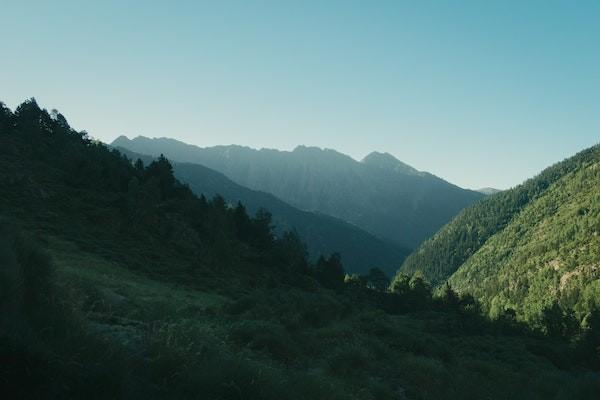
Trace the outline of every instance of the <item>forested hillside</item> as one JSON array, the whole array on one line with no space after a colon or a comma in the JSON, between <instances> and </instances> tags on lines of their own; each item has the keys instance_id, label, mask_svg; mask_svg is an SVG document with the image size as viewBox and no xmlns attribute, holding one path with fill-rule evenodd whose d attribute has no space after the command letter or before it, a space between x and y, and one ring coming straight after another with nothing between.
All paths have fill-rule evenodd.
<instances>
[{"instance_id":1,"label":"forested hillside","mask_svg":"<svg viewBox=\"0 0 600 400\"><path fill-rule=\"evenodd\" d=\"M271 213L275 233L280 236L287 231L295 231L306 245L310 258L314 261L322 254L339 253L347 271L354 273L365 274L373 267L381 268L389 277L393 277L399 265L407 255L409 251L389 241L382 240L351 224L333 217L319 213L303 211L291 206L268 193L248 189L232 181L220 173L198 164L172 162L175 177L185 183L198 195L203 195L208 198L220 195L230 204L234 206L240 201L252 216L263 208ZM134 160L139 158L148 163L152 161L152 157L138 154L122 148L117 148Z\"/></svg>"},{"instance_id":2,"label":"forested hillside","mask_svg":"<svg viewBox=\"0 0 600 400\"><path fill-rule=\"evenodd\" d=\"M270 193L302 210L317 211L352 223L378 237L392 241L403 247L412 249L435 232L461 210L484 196L480 193L460 188L430 174L418 171L388 154L373 152L360 162L333 150L299 146L291 152L266 149L258 150L240 146L220 146L205 148L193 146L171 139L152 139L140 137L131 140L121 136L113 142L113 146L119 146L141 153L157 156L162 154L175 161L201 164L220 172L237 183L249 188Z\"/></svg>"},{"instance_id":3,"label":"forested hillside","mask_svg":"<svg viewBox=\"0 0 600 400\"><path fill-rule=\"evenodd\" d=\"M162 156L148 164L133 160L71 128L61 113L45 111L30 99L13 112L0 103L0 387L0 391L6 398L239 399L472 399L595 399L600 389L600 313L591 312L585 326L554 335L552 318L538 330L503 316L493 321L481 315L479 303L469 295L458 295L448 287L435 297L423 278L400 276L390 287L379 269L364 275L346 275L338 255L325 255L310 263L299 238L292 234L274 235L266 211L250 217L243 206L229 207L222 198L207 199L196 195L174 177L170 162Z\"/></svg>"},{"instance_id":4,"label":"forested hillside","mask_svg":"<svg viewBox=\"0 0 600 400\"><path fill-rule=\"evenodd\" d=\"M465 210L406 259L401 269L401 273L410 274L418 271L435 284L449 278L452 287L462 293L470 293L479 301L486 313L495 318L507 313L541 329L564 333L586 324L590 314L600 307L600 146L597 145L547 169L538 176L511 190L494 195ZM544 320L549 318L556 320L555 326L548 328Z\"/></svg>"},{"instance_id":5,"label":"forested hillside","mask_svg":"<svg viewBox=\"0 0 600 400\"><path fill-rule=\"evenodd\" d=\"M432 284L438 284L445 281L464 263L483 246L490 237L501 231L526 207L539 197L553 184L566 175L588 165L598 159L599 146L595 146L548 168L539 175L512 189L489 196L459 213L454 219L421 245L406 259L401 268L400 272L411 275L419 270Z\"/></svg>"},{"instance_id":6,"label":"forested hillside","mask_svg":"<svg viewBox=\"0 0 600 400\"><path fill-rule=\"evenodd\" d=\"M494 317L508 309L515 310L518 317L536 324L543 315L543 311L555 305L573 316L575 321L583 321L590 312L600 308L600 147L595 147L592 151L595 156L589 157L577 169L565 174L515 216L503 230L494 235L452 275L450 281L457 290L471 292Z\"/></svg>"}]
</instances>

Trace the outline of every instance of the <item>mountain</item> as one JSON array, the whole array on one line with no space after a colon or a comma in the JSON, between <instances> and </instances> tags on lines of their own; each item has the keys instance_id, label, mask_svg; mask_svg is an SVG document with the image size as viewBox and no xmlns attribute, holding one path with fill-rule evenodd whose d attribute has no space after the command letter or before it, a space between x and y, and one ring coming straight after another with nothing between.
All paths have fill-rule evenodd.
<instances>
[{"instance_id":1,"label":"mountain","mask_svg":"<svg viewBox=\"0 0 600 400\"><path fill-rule=\"evenodd\" d=\"M272 215L276 232L280 235L287 231L295 230L306 245L311 258L315 259L322 254L340 253L347 272L364 274L374 267L380 268L390 276L394 275L398 267L407 255L408 251L395 244L380 239L345 221L319 213L302 211L267 193L248 189L235 183L220 173L198 164L172 162L174 175L181 181L189 185L194 193L211 198L219 194L234 206L239 202L243 203L251 214L255 214L262 208L267 209ZM152 157L138 154L123 148L116 148L132 159L142 159L147 165L152 161Z\"/></svg>"},{"instance_id":2,"label":"mountain","mask_svg":"<svg viewBox=\"0 0 600 400\"><path fill-rule=\"evenodd\" d=\"M600 144L550 167L537 176L514 188L488 197L463 211L453 220L411 254L401 268L401 272L411 274L420 270L425 277L436 284L448 279L455 289L473 294L492 315L496 316L508 309L515 310L518 317L528 321L539 319L542 311L556 303L563 309L575 313L580 320L593 309L600 306Z\"/></svg>"},{"instance_id":3,"label":"mountain","mask_svg":"<svg viewBox=\"0 0 600 400\"><path fill-rule=\"evenodd\" d=\"M486 195L490 195L495 194L501 192L501 190L489 187L484 187L486 188L481 188L476 190L476 191Z\"/></svg>"},{"instance_id":4,"label":"mountain","mask_svg":"<svg viewBox=\"0 0 600 400\"><path fill-rule=\"evenodd\" d=\"M583 328L570 336L551 336L509 319L491 320L479 314L479 305L471 296L459 296L450 289L435 297L422 279L398 280L388 292L385 277L375 270L364 276L345 276L343 266L335 255L307 261L302 244L294 234L273 235L267 213L250 216L242 206L229 207L221 197L210 200L199 197L174 177L171 163L163 156L143 165L71 128L62 114L43 110L31 99L12 111L0 104L0 394L17 399L62 398L160 399L187 398L267 400L418 399L565 399L595 399L600 389L600 313L592 314Z\"/></svg>"},{"instance_id":5,"label":"mountain","mask_svg":"<svg viewBox=\"0 0 600 400\"><path fill-rule=\"evenodd\" d=\"M219 146L208 148L201 148L167 138L155 139L140 137L130 140L121 135L111 145L154 156L162 154L175 161L201 164L222 173L235 182L249 188L270 193L300 209L319 212L350 222L376 236L394 242L402 247L413 248L436 231L462 209L483 197L480 193L460 188L428 173L420 172L385 153L372 153L359 162L350 157L332 150L313 147L299 146L290 152L267 149L256 150L240 146Z\"/></svg>"},{"instance_id":6,"label":"mountain","mask_svg":"<svg viewBox=\"0 0 600 400\"><path fill-rule=\"evenodd\" d=\"M428 174L421 172L397 159L389 153L372 152L362 159L363 164L379 168L383 170L391 171L395 171L399 173L409 175L425 176Z\"/></svg>"}]
</instances>

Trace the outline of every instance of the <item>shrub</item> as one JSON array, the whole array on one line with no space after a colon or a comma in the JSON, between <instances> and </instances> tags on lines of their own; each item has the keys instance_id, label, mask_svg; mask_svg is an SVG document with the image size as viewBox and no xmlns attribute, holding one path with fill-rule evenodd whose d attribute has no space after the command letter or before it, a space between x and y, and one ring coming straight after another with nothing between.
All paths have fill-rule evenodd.
<instances>
[{"instance_id":1,"label":"shrub","mask_svg":"<svg viewBox=\"0 0 600 400\"><path fill-rule=\"evenodd\" d=\"M295 343L284 327L275 323L264 321L244 320L233 325L230 335L230 339L236 343L246 345L252 349L266 351L279 361L289 361L297 357L298 351Z\"/></svg>"}]
</instances>

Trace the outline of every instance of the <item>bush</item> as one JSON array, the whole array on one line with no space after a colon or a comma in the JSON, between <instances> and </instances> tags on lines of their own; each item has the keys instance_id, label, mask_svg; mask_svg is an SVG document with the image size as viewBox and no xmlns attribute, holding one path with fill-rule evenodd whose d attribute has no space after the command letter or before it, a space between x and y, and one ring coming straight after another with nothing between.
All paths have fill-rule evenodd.
<instances>
[{"instance_id":1,"label":"bush","mask_svg":"<svg viewBox=\"0 0 600 400\"><path fill-rule=\"evenodd\" d=\"M230 335L230 339L238 344L245 345L256 350L266 351L279 361L290 361L297 357L298 353L297 346L289 334L283 326L275 323L264 321L244 320L233 325Z\"/></svg>"},{"instance_id":2,"label":"bush","mask_svg":"<svg viewBox=\"0 0 600 400\"><path fill-rule=\"evenodd\" d=\"M333 374L343 376L352 376L361 375L364 371L368 369L372 360L370 354L363 348L357 345L352 344L338 348L328 359L327 362L329 369Z\"/></svg>"}]
</instances>

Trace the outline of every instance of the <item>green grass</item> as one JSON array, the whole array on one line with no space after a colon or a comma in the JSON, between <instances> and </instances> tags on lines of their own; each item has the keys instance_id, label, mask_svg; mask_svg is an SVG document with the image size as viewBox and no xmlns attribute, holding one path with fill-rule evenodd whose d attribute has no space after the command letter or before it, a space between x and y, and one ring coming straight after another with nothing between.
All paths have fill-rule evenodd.
<instances>
[{"instance_id":1,"label":"green grass","mask_svg":"<svg viewBox=\"0 0 600 400\"><path fill-rule=\"evenodd\" d=\"M75 383L95 364L99 370L90 378L66 393L81 395L101 384L109 385L114 397L200 398L231 399L385 399L409 398L420 399L454 398L459 399L499 398L559 399L575 392L575 398L595 398L592 389L600 391L600 375L590 372L577 372L561 362L561 354L548 358L552 344L538 338L480 332L468 335L452 315L430 311L414 314L390 315L329 291L308 292L295 288L258 289L228 296L187 285L152 278L98 255L81 250L77 245L54 236L44 239L55 266L55 278L73 313L81 317L82 345L94 349L77 358L81 367L70 372ZM107 348L113 348L93 365L88 357L97 357Z\"/></svg>"},{"instance_id":2,"label":"green grass","mask_svg":"<svg viewBox=\"0 0 600 400\"><path fill-rule=\"evenodd\" d=\"M54 260L60 284L73 290L80 290L85 303L96 308L106 309L123 317L151 319L196 317L222 306L230 300L217 293L191 289L180 284L153 280L140 273L130 270L114 261L104 259L99 256L81 251L76 245L57 238L50 238L48 242L48 250Z\"/></svg>"}]
</instances>

